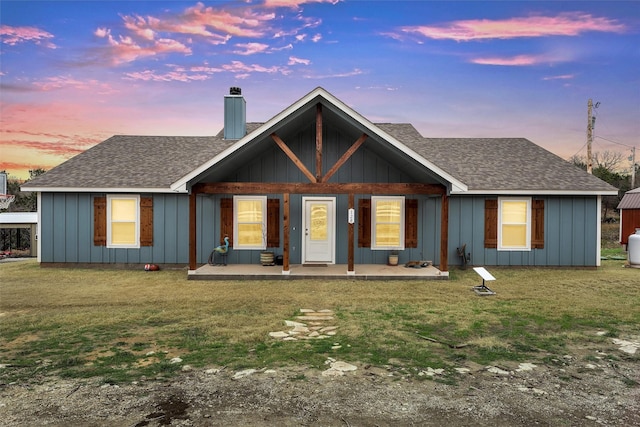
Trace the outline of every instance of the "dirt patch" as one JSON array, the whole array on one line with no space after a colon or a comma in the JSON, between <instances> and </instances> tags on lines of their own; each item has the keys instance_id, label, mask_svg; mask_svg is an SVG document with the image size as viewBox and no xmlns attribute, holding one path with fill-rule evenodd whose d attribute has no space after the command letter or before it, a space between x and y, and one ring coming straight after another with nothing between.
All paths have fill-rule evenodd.
<instances>
[{"instance_id":1,"label":"dirt patch","mask_svg":"<svg viewBox=\"0 0 640 427\"><path fill-rule=\"evenodd\" d=\"M23 334L12 340L7 342L3 344L4 349L8 351L9 350L13 350L19 348L28 343L34 342L39 340L40 336L37 334Z\"/></svg>"},{"instance_id":2,"label":"dirt patch","mask_svg":"<svg viewBox=\"0 0 640 427\"><path fill-rule=\"evenodd\" d=\"M519 363L503 363L497 366L481 366L471 363L463 363L452 371L429 369L417 372L394 366L376 367L349 362L355 369L344 370L343 375L322 375L326 370L299 366L285 368L236 371L221 368L193 369L184 365L181 374L168 380L159 378L144 380L125 385L105 384L99 380L67 380L48 378L40 382L0 384L0 418L6 426L40 425L67 426L103 426L120 425L143 426L221 426L225 425L280 426L434 426L439 425L474 426L521 426L540 425L621 426L640 425L640 362L637 355L623 352L612 340L587 348L573 349L562 357ZM329 359L326 368L335 367L335 361Z\"/></svg>"},{"instance_id":3,"label":"dirt patch","mask_svg":"<svg viewBox=\"0 0 640 427\"><path fill-rule=\"evenodd\" d=\"M174 420L183 420L188 419L188 415L186 411L189 407L189 404L184 402L182 396L170 396L169 398L157 404L157 411L153 412L145 417L145 420L136 424L135 427L140 427L147 426L152 421L160 425L171 425Z\"/></svg>"}]
</instances>

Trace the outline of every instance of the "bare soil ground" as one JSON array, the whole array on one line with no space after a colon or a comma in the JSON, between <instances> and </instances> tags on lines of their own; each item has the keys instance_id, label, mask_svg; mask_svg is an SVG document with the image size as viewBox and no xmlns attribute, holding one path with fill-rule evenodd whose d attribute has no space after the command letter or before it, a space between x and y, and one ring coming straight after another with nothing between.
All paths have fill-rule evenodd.
<instances>
[{"instance_id":1,"label":"bare soil ground","mask_svg":"<svg viewBox=\"0 0 640 427\"><path fill-rule=\"evenodd\" d=\"M238 425L249 426L435 426L445 425L468 426L640 426L640 368L637 356L622 352L612 339L605 344L593 344L587 347L570 349L564 357L536 363L531 370L522 369L524 365L515 363L491 368L461 362L469 372L432 377L409 372L396 366L376 367L354 364L358 369L339 376L328 376L322 371L301 366L257 371L245 376L227 369L192 369L185 365L180 375L167 379L155 378L124 385L104 384L100 379L74 380L35 377L30 383L0 384L0 424L7 426L220 426ZM439 379L454 380L447 384Z\"/></svg>"}]
</instances>

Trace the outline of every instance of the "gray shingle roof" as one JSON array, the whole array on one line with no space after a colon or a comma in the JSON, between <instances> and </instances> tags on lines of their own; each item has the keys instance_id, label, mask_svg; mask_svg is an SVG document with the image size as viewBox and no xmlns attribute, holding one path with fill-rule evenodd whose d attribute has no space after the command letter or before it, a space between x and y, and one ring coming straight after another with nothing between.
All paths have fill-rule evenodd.
<instances>
[{"instance_id":1,"label":"gray shingle roof","mask_svg":"<svg viewBox=\"0 0 640 427\"><path fill-rule=\"evenodd\" d=\"M136 188L165 189L187 173L195 169L236 142L232 140L224 140L222 130L218 135L211 137L175 136L148 136L116 135L61 164L23 186L27 192L29 187L52 188ZM259 127L260 123L247 123L247 131L250 132Z\"/></svg>"},{"instance_id":2,"label":"gray shingle roof","mask_svg":"<svg viewBox=\"0 0 640 427\"><path fill-rule=\"evenodd\" d=\"M489 193L499 191L543 191L584 192L615 191L615 188L523 138L424 138L411 124L395 124L385 123L376 125L416 153L467 185L469 190ZM160 136L114 136L69 160L26 184L22 188L69 188L80 189L104 188L167 189L176 181L205 163L236 142L223 139L223 131L216 136L204 137ZM247 129L249 133L258 128L261 123L247 123Z\"/></svg>"},{"instance_id":3,"label":"gray shingle roof","mask_svg":"<svg viewBox=\"0 0 640 427\"><path fill-rule=\"evenodd\" d=\"M567 191L571 192L616 191L614 187L568 162L528 140L523 138L423 138L411 124L384 124L378 126L403 143L415 152L466 184L469 191L482 191L493 192L501 190L512 191Z\"/></svg>"},{"instance_id":4,"label":"gray shingle roof","mask_svg":"<svg viewBox=\"0 0 640 427\"><path fill-rule=\"evenodd\" d=\"M116 135L63 163L31 181L24 188L32 187L110 188L168 188L172 182L184 175L186 171L192 170L233 143L216 137L145 136L130 136Z\"/></svg>"}]
</instances>

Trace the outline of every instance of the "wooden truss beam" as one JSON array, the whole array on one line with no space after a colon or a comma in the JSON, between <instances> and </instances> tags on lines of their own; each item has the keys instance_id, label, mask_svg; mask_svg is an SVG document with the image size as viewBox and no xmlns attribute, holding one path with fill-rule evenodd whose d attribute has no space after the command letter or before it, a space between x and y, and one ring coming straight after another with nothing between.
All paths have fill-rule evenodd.
<instances>
[{"instance_id":1,"label":"wooden truss beam","mask_svg":"<svg viewBox=\"0 0 640 427\"><path fill-rule=\"evenodd\" d=\"M315 182L323 182L322 172L323 142L322 129L323 125L322 110L322 106L319 102L316 107L316 178Z\"/></svg>"},{"instance_id":2,"label":"wooden truss beam","mask_svg":"<svg viewBox=\"0 0 640 427\"><path fill-rule=\"evenodd\" d=\"M223 182L219 183L200 183L193 186L192 192L208 194L281 194L285 193L296 194L352 194L407 195L412 194L435 195L446 195L446 189L443 185L437 184L405 183L307 183L265 183L243 182Z\"/></svg>"},{"instance_id":3,"label":"wooden truss beam","mask_svg":"<svg viewBox=\"0 0 640 427\"><path fill-rule=\"evenodd\" d=\"M271 136L272 138L280 148L292 161L298 168L312 183L317 182L315 176L307 169L303 163L279 136L272 132Z\"/></svg>"},{"instance_id":4,"label":"wooden truss beam","mask_svg":"<svg viewBox=\"0 0 640 427\"><path fill-rule=\"evenodd\" d=\"M364 142L369 136L363 133L354 143L343 155L334 165L321 180L320 182L327 182L346 162L357 150Z\"/></svg>"}]
</instances>

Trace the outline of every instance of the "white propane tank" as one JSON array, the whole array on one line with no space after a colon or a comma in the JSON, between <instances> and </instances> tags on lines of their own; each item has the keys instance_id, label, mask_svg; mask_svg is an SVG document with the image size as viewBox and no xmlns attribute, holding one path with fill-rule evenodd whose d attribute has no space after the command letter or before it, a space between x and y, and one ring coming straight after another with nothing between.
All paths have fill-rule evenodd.
<instances>
[{"instance_id":1,"label":"white propane tank","mask_svg":"<svg viewBox=\"0 0 640 427\"><path fill-rule=\"evenodd\" d=\"M636 228L635 234L630 235L628 241L628 256L629 264L633 266L640 266L640 228Z\"/></svg>"}]
</instances>

